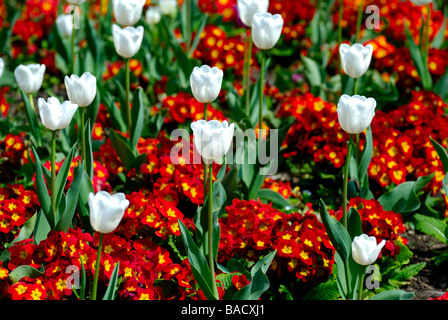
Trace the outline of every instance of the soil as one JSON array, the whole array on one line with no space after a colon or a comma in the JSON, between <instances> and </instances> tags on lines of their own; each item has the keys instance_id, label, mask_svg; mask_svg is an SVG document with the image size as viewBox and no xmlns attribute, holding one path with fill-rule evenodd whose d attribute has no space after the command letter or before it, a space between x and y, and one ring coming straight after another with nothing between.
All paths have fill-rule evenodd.
<instances>
[{"instance_id":1,"label":"soil","mask_svg":"<svg viewBox=\"0 0 448 320\"><path fill-rule=\"evenodd\" d=\"M407 245L413 253L413 255L410 259L409 265L422 262L426 262L426 265L416 276L409 279L409 283L401 288L402 290L412 292L416 295L412 300L426 300L443 295L447 291L448 281L448 263L446 262L438 266L434 262L432 258L436 255L435 251L442 250L448 250L448 245L447 245L436 240L432 237L413 230L407 230L403 237L409 240Z\"/></svg>"}]
</instances>

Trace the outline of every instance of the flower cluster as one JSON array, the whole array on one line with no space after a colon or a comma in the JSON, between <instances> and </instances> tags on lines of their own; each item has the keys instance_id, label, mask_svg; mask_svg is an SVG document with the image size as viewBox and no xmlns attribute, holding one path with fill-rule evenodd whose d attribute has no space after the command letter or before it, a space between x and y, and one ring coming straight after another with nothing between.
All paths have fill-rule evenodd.
<instances>
[{"instance_id":1,"label":"flower cluster","mask_svg":"<svg viewBox=\"0 0 448 320\"><path fill-rule=\"evenodd\" d=\"M8 243L13 240L13 237L19 229L36 211L39 206L37 196L34 190L25 189L23 185L19 184L8 185L0 188L0 249L4 249L4 244Z\"/></svg>"},{"instance_id":2,"label":"flower cluster","mask_svg":"<svg viewBox=\"0 0 448 320\"><path fill-rule=\"evenodd\" d=\"M119 299L126 300L184 299L191 295L196 296L197 292L189 265L188 260L174 262L168 250L152 242L147 238L142 238L131 242L115 233L104 235L103 244L103 251L100 269L99 284L106 287L116 264L120 262L119 275L122 279L118 292ZM95 272L95 266L99 236L83 232L79 229L70 229L66 232L51 231L47 238L37 245L28 240L17 243L9 248L11 259L7 268L0 268L0 281L11 271L19 265L28 265L38 267L42 263L46 264L44 274L36 278L24 278L14 284L10 284L5 295L14 300L46 299L51 300L71 299L76 298L72 289L74 283L73 272L81 269L81 260L85 269L87 278L91 278ZM168 293L164 293L162 287L156 284L162 281L172 282L178 289Z\"/></svg>"},{"instance_id":3,"label":"flower cluster","mask_svg":"<svg viewBox=\"0 0 448 320\"><path fill-rule=\"evenodd\" d=\"M221 227L221 239L219 247L218 261L223 261L233 257L244 258L250 261L256 260L273 249L277 249L275 263L271 264L271 268L274 273L280 275L284 273L295 274L297 278L306 281L313 281L323 278L331 273L334 261L333 256L334 249L329 240L324 227L315 214L310 211L303 214L297 212L287 214L259 201L251 200L240 200L236 199L226 208L227 216L220 221Z\"/></svg>"},{"instance_id":4,"label":"flower cluster","mask_svg":"<svg viewBox=\"0 0 448 320\"><path fill-rule=\"evenodd\" d=\"M381 256L394 256L398 255L400 248L397 242L401 242L403 244L407 245L407 240L400 235L405 232L405 228L403 224L403 220L401 215L392 211L388 211L384 210L380 203L374 199L368 200L358 197L350 199L349 206L357 209L361 217L362 225L362 232L370 236L375 236L379 244L384 239L386 243L381 252Z\"/></svg>"},{"instance_id":5,"label":"flower cluster","mask_svg":"<svg viewBox=\"0 0 448 320\"><path fill-rule=\"evenodd\" d=\"M28 142L25 131L17 135L10 133L5 136L4 139L0 140L0 159L2 159L0 162L0 176L4 182L10 181L14 181L16 176L16 172L25 164L29 162L28 146Z\"/></svg>"}]
</instances>

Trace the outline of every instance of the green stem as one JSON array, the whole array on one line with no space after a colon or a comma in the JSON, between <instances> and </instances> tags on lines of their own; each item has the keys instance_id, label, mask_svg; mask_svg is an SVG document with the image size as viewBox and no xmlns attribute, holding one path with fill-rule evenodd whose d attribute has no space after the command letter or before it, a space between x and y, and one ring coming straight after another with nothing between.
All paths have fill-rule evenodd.
<instances>
[{"instance_id":1,"label":"green stem","mask_svg":"<svg viewBox=\"0 0 448 320\"><path fill-rule=\"evenodd\" d=\"M75 26L75 15L73 12L73 26L71 38L71 59L72 57L71 66L71 74L74 74L75 66Z\"/></svg>"},{"instance_id":2,"label":"green stem","mask_svg":"<svg viewBox=\"0 0 448 320\"><path fill-rule=\"evenodd\" d=\"M356 95L358 94L358 78L355 78L354 81L354 85L353 94Z\"/></svg>"},{"instance_id":3,"label":"green stem","mask_svg":"<svg viewBox=\"0 0 448 320\"><path fill-rule=\"evenodd\" d=\"M360 155L360 147L359 143L360 139L360 135L358 134L357 133L355 138L356 140L357 152L356 157L358 165L359 165ZM358 79L360 78L355 78L354 81L354 95L357 95L358 93Z\"/></svg>"},{"instance_id":4,"label":"green stem","mask_svg":"<svg viewBox=\"0 0 448 320\"><path fill-rule=\"evenodd\" d=\"M365 274L365 270L366 266L362 266L362 270L361 270L359 286L358 296L358 300L362 300L362 295L364 280Z\"/></svg>"},{"instance_id":5,"label":"green stem","mask_svg":"<svg viewBox=\"0 0 448 320\"><path fill-rule=\"evenodd\" d=\"M263 121L263 107L264 87L264 79L265 59L265 55L263 51L261 51L261 65L260 74L259 93L259 136L260 138Z\"/></svg>"},{"instance_id":6,"label":"green stem","mask_svg":"<svg viewBox=\"0 0 448 320\"><path fill-rule=\"evenodd\" d=\"M131 113L130 104L130 58L127 58L126 61L126 76L125 74L126 80L126 103L128 122L128 132L130 132L132 123Z\"/></svg>"},{"instance_id":7,"label":"green stem","mask_svg":"<svg viewBox=\"0 0 448 320\"><path fill-rule=\"evenodd\" d=\"M426 45L425 49L425 53L426 65L428 65L429 53L429 49L430 45L429 41L430 29L431 13L431 9L429 4L427 4L427 10L426 29L426 34L425 45Z\"/></svg>"},{"instance_id":8,"label":"green stem","mask_svg":"<svg viewBox=\"0 0 448 320\"><path fill-rule=\"evenodd\" d=\"M364 5L364 0L362 0L360 5L358 9L357 23L356 27L355 42L358 42L359 40L359 36L361 27L362 17Z\"/></svg>"},{"instance_id":9,"label":"green stem","mask_svg":"<svg viewBox=\"0 0 448 320\"><path fill-rule=\"evenodd\" d=\"M207 193L207 164L205 160L204 162L204 200L205 200ZM204 106L204 120L206 121L208 120L207 109L207 103L205 103Z\"/></svg>"},{"instance_id":10,"label":"green stem","mask_svg":"<svg viewBox=\"0 0 448 320\"><path fill-rule=\"evenodd\" d=\"M342 29L343 11L343 0L340 0L339 11L338 31L338 43L339 45L342 44ZM340 56L339 59L339 68L341 74L342 72L342 67L340 59Z\"/></svg>"},{"instance_id":11,"label":"green stem","mask_svg":"<svg viewBox=\"0 0 448 320\"><path fill-rule=\"evenodd\" d=\"M103 237L103 233L100 233L99 243L98 245L97 258L95 268L95 272L94 279L93 283L92 290L91 300L96 300L97 292L98 279L100 262L101 257L102 245Z\"/></svg>"},{"instance_id":12,"label":"green stem","mask_svg":"<svg viewBox=\"0 0 448 320\"><path fill-rule=\"evenodd\" d=\"M244 83L245 89L244 87L244 92L246 100L246 113L249 117L250 113L250 77L251 71L250 73L251 68L252 46L253 46L252 39L252 35L250 30L248 40L248 46L247 57L245 69L246 69Z\"/></svg>"},{"instance_id":13,"label":"green stem","mask_svg":"<svg viewBox=\"0 0 448 320\"><path fill-rule=\"evenodd\" d=\"M36 109L34 102L33 95L31 92L29 95L29 100L31 105L34 110L35 110L36 114L39 114L39 112L37 108Z\"/></svg>"},{"instance_id":14,"label":"green stem","mask_svg":"<svg viewBox=\"0 0 448 320\"><path fill-rule=\"evenodd\" d=\"M55 216L55 224L57 223L56 218L56 182L55 163L56 143L56 130L53 130L52 133L51 157L51 187L50 185L51 191L51 204L54 216Z\"/></svg>"},{"instance_id":15,"label":"green stem","mask_svg":"<svg viewBox=\"0 0 448 320\"><path fill-rule=\"evenodd\" d=\"M352 135L351 133L349 139L348 143L348 147L343 177L343 212L342 223L344 227L347 227L347 193L348 179L350 162L351 150Z\"/></svg>"},{"instance_id":16,"label":"green stem","mask_svg":"<svg viewBox=\"0 0 448 320\"><path fill-rule=\"evenodd\" d=\"M213 291L216 299L219 299L219 296L216 285L214 265L213 234L213 204L212 202L213 186L212 176L213 164L212 160L209 166L209 177L208 181L209 187L208 210L208 255L208 259L211 276L211 282L213 285Z\"/></svg>"},{"instance_id":17,"label":"green stem","mask_svg":"<svg viewBox=\"0 0 448 320\"><path fill-rule=\"evenodd\" d=\"M191 10L192 3L191 5L191 0L186 0L184 4L186 7L186 32L185 30L186 36L186 47L187 53L189 53L191 48L191 37L192 33L191 28Z\"/></svg>"},{"instance_id":18,"label":"green stem","mask_svg":"<svg viewBox=\"0 0 448 320\"><path fill-rule=\"evenodd\" d=\"M86 162L86 153L85 134L85 109L83 106L80 111L81 113L81 135L82 153L82 161Z\"/></svg>"}]
</instances>

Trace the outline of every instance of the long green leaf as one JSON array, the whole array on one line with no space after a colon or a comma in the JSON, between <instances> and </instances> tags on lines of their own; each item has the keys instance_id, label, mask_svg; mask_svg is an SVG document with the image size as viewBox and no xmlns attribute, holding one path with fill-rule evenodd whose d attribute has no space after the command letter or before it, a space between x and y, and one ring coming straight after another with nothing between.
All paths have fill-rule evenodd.
<instances>
[{"instance_id":1,"label":"long green leaf","mask_svg":"<svg viewBox=\"0 0 448 320\"><path fill-rule=\"evenodd\" d=\"M208 300L216 300L213 293L213 287L211 281L211 275L209 267L207 261L204 256L201 250L198 249L191 236L190 233L181 220L179 218L178 222L181 233L182 239L186 249L188 255L188 259L195 279L197 283L202 290L204 294Z\"/></svg>"},{"instance_id":2,"label":"long green leaf","mask_svg":"<svg viewBox=\"0 0 448 320\"><path fill-rule=\"evenodd\" d=\"M40 276L44 273L43 272L29 265L23 265L19 266L9 273L9 277L11 281L13 284L19 282L22 278L26 277L35 278Z\"/></svg>"},{"instance_id":3,"label":"long green leaf","mask_svg":"<svg viewBox=\"0 0 448 320\"><path fill-rule=\"evenodd\" d=\"M33 109L31 105L30 101L28 97L22 89L20 89L20 91L25 107L25 113L30 126L32 136L36 139L38 145L41 145L41 136L39 124L37 119L36 110Z\"/></svg>"},{"instance_id":4,"label":"long green leaf","mask_svg":"<svg viewBox=\"0 0 448 320\"><path fill-rule=\"evenodd\" d=\"M33 152L35 160L36 184L36 192L42 209L52 229L54 228L55 224L53 213L51 209L51 202L46 183L45 182L42 170L42 165L40 159L36 150L32 147Z\"/></svg>"},{"instance_id":5,"label":"long green leaf","mask_svg":"<svg viewBox=\"0 0 448 320\"><path fill-rule=\"evenodd\" d=\"M108 287L103 298L103 300L114 300L117 288L118 276L119 266L119 262L118 260L115 266L109 282Z\"/></svg>"},{"instance_id":6,"label":"long green leaf","mask_svg":"<svg viewBox=\"0 0 448 320\"><path fill-rule=\"evenodd\" d=\"M70 171L70 168L75 151L76 151L77 143L75 143L72 148L69 154L65 159L57 175L56 180L56 207L59 207L59 203L67 182L67 178Z\"/></svg>"},{"instance_id":7,"label":"long green leaf","mask_svg":"<svg viewBox=\"0 0 448 320\"><path fill-rule=\"evenodd\" d=\"M139 87L134 94L131 112L132 121L130 133L130 149L135 150L142 133L144 124L144 108L145 110L143 99L143 89Z\"/></svg>"}]
</instances>

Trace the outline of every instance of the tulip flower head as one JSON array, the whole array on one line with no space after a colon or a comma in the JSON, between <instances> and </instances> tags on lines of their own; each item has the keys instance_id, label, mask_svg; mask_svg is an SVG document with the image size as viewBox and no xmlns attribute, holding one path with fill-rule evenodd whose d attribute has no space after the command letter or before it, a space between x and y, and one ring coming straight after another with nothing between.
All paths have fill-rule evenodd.
<instances>
[{"instance_id":1,"label":"tulip flower head","mask_svg":"<svg viewBox=\"0 0 448 320\"><path fill-rule=\"evenodd\" d=\"M143 8L147 0L113 0L112 2L114 17L118 23L124 26L131 26L137 23L140 19L142 15Z\"/></svg>"},{"instance_id":2,"label":"tulip flower head","mask_svg":"<svg viewBox=\"0 0 448 320\"><path fill-rule=\"evenodd\" d=\"M160 8L155 6L152 6L148 8L145 15L145 19L147 23L151 25L155 25L159 23L161 19L161 13Z\"/></svg>"},{"instance_id":3,"label":"tulip flower head","mask_svg":"<svg viewBox=\"0 0 448 320\"><path fill-rule=\"evenodd\" d=\"M357 95L351 96L345 94L340 97L337 107L338 119L339 123L344 131L351 134L358 134L362 132L370 125L375 113L376 103L375 99Z\"/></svg>"},{"instance_id":4,"label":"tulip flower head","mask_svg":"<svg viewBox=\"0 0 448 320\"><path fill-rule=\"evenodd\" d=\"M71 14L62 14L57 17L56 21L56 25L58 30L62 37L67 38L71 37L73 30L74 25L73 22L73 15Z\"/></svg>"},{"instance_id":5,"label":"tulip flower head","mask_svg":"<svg viewBox=\"0 0 448 320\"><path fill-rule=\"evenodd\" d=\"M223 71L216 67L212 67L212 68L207 65L202 65L204 66L194 68L190 76L190 83L192 92L195 98L200 102L204 103L208 103L214 101L218 96L220 92L222 83L223 75Z\"/></svg>"},{"instance_id":6,"label":"tulip flower head","mask_svg":"<svg viewBox=\"0 0 448 320\"><path fill-rule=\"evenodd\" d=\"M104 234L110 233L117 228L123 217L125 211L129 205L129 202L123 193L117 193L112 195L105 191L99 191L95 194L91 192L88 197L88 202L90 210L90 222L93 229L98 232Z\"/></svg>"},{"instance_id":7,"label":"tulip flower head","mask_svg":"<svg viewBox=\"0 0 448 320\"><path fill-rule=\"evenodd\" d=\"M358 78L365 74L369 67L371 61L373 50L373 46L370 44L363 46L362 44L356 43L351 46L344 43L340 45L339 50L341 60L341 64L344 71L347 75L353 78Z\"/></svg>"},{"instance_id":8,"label":"tulip flower head","mask_svg":"<svg viewBox=\"0 0 448 320\"><path fill-rule=\"evenodd\" d=\"M97 88L96 83L96 77L89 73L90 72L86 72L80 77L74 74L69 77L65 75L65 84L67 92L68 98L71 102L76 104L80 107L85 107L90 105L93 101L95 97Z\"/></svg>"},{"instance_id":9,"label":"tulip flower head","mask_svg":"<svg viewBox=\"0 0 448 320\"><path fill-rule=\"evenodd\" d=\"M255 14L252 20L252 34L253 42L257 48L264 50L272 49L278 41L281 35L282 30L284 22L283 17L279 14L273 14L266 12L265 13Z\"/></svg>"},{"instance_id":10,"label":"tulip flower head","mask_svg":"<svg viewBox=\"0 0 448 320\"><path fill-rule=\"evenodd\" d=\"M61 105L61 102L55 97L51 97L46 101L42 98L38 98L38 104L39 114L42 122L44 126L48 129L53 131L63 129L67 127L70 123L79 105L74 104L69 101L64 101Z\"/></svg>"},{"instance_id":11,"label":"tulip flower head","mask_svg":"<svg viewBox=\"0 0 448 320\"><path fill-rule=\"evenodd\" d=\"M41 88L46 68L45 64L36 64L24 65L20 64L22 65L17 66L14 72L15 77L18 85L20 89L21 89L27 94L35 93Z\"/></svg>"},{"instance_id":12,"label":"tulip flower head","mask_svg":"<svg viewBox=\"0 0 448 320\"><path fill-rule=\"evenodd\" d=\"M159 6L160 10L163 15L171 15L175 13L178 5L177 0L159 0Z\"/></svg>"},{"instance_id":13,"label":"tulip flower head","mask_svg":"<svg viewBox=\"0 0 448 320\"><path fill-rule=\"evenodd\" d=\"M237 3L238 12L241 20L246 27L252 27L252 20L254 15L259 13L263 13L267 12L269 4L269 0L238 0Z\"/></svg>"},{"instance_id":14,"label":"tulip flower head","mask_svg":"<svg viewBox=\"0 0 448 320\"><path fill-rule=\"evenodd\" d=\"M126 58L130 58L134 56L138 51L140 49L143 37L144 28L141 25L136 28L128 26L122 29L118 25L114 24L113 27L113 40L115 48L117 52L121 57Z\"/></svg>"},{"instance_id":15,"label":"tulip flower head","mask_svg":"<svg viewBox=\"0 0 448 320\"><path fill-rule=\"evenodd\" d=\"M0 57L0 79L4 71L5 66L5 62L4 62L3 58Z\"/></svg>"},{"instance_id":16,"label":"tulip flower head","mask_svg":"<svg viewBox=\"0 0 448 320\"><path fill-rule=\"evenodd\" d=\"M212 161L220 161L222 158L228 151L232 143L234 131L234 125L233 123L229 125L227 121L221 122L217 120L212 120L208 121L202 120L198 120L190 124L193 131L194 144L197 150L204 160L210 163Z\"/></svg>"},{"instance_id":17,"label":"tulip flower head","mask_svg":"<svg viewBox=\"0 0 448 320\"><path fill-rule=\"evenodd\" d=\"M381 251L385 244L384 238L378 245L375 236L369 236L365 234L360 234L362 235L354 237L352 244L352 256L355 261L359 264L365 266L373 264L377 259Z\"/></svg>"}]
</instances>

